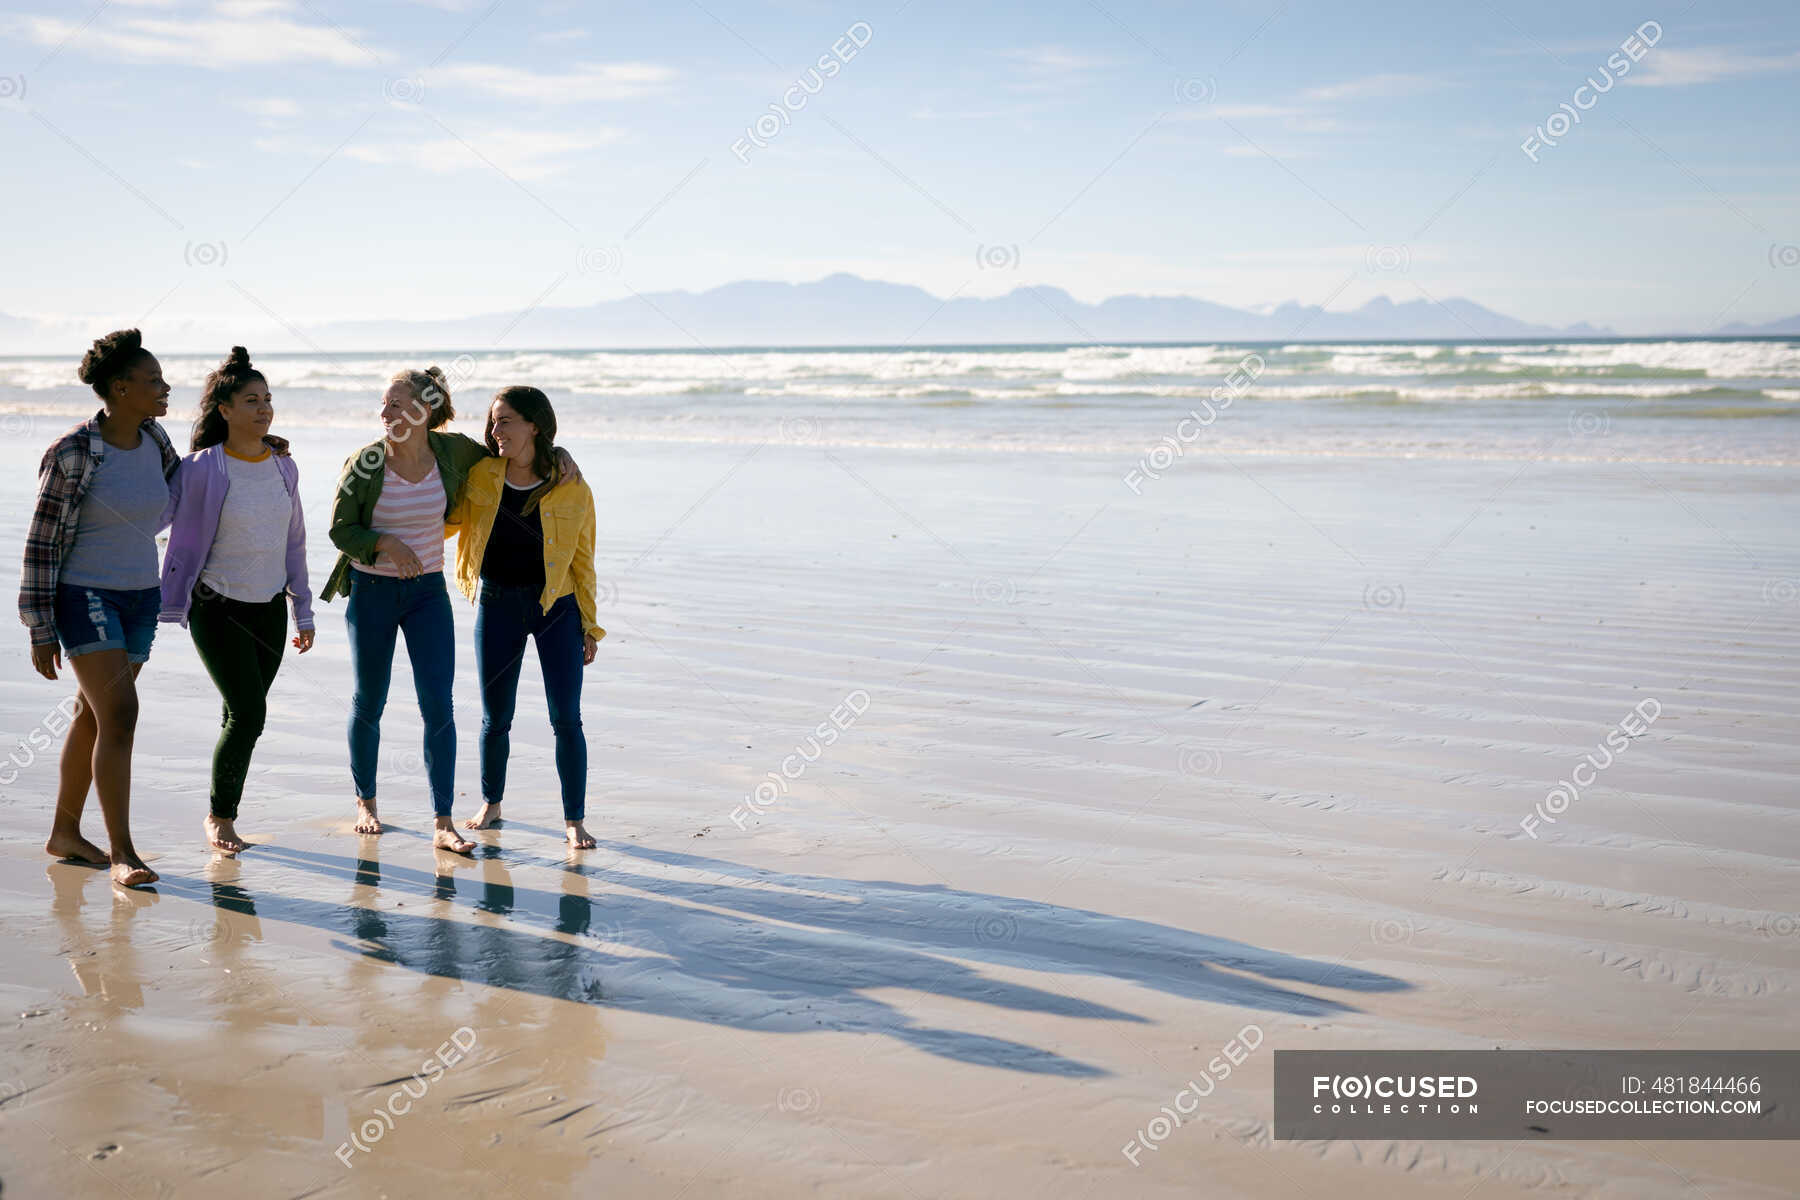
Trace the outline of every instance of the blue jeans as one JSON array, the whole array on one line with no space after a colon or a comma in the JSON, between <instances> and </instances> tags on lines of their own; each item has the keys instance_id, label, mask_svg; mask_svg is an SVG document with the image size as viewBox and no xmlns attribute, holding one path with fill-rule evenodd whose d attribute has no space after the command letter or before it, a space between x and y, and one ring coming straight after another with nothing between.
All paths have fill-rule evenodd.
<instances>
[{"instance_id":1,"label":"blue jeans","mask_svg":"<svg viewBox=\"0 0 1800 1200\"><path fill-rule=\"evenodd\" d=\"M455 647L454 622L442 572L433 572L408 580L353 570L346 616L355 682L348 729L351 769L357 797L374 799L380 744L380 722L387 699L397 635L404 634L424 729L423 750L435 816L451 815L456 747L452 707Z\"/></svg>"},{"instance_id":2,"label":"blue jeans","mask_svg":"<svg viewBox=\"0 0 1800 1200\"><path fill-rule=\"evenodd\" d=\"M581 617L574 593L558 598L547 613L540 609L540 589L496 586L485 582L481 585L475 631L477 665L483 700L481 755L482 794L487 803L500 803L504 794L516 697L527 638L534 638L544 681L548 714L552 726L565 822L584 819L588 752L581 720L584 643Z\"/></svg>"}]
</instances>

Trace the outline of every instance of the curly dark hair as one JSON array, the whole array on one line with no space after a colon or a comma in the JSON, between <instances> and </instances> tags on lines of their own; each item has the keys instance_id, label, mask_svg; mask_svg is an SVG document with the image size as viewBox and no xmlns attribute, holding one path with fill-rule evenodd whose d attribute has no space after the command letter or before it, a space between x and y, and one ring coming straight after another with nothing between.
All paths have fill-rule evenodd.
<instances>
[{"instance_id":1,"label":"curly dark hair","mask_svg":"<svg viewBox=\"0 0 1800 1200\"><path fill-rule=\"evenodd\" d=\"M242 346L233 346L229 355L206 377L197 417L193 427L190 449L196 451L225 442L228 433L226 420L219 410L220 403L230 403L238 391L252 382L267 382L263 374L252 366L247 349Z\"/></svg>"},{"instance_id":2,"label":"curly dark hair","mask_svg":"<svg viewBox=\"0 0 1800 1200\"><path fill-rule=\"evenodd\" d=\"M559 481L555 445L557 427L555 413L547 396L539 389L526 385L513 385L500 390L492 397L495 402L504 401L525 420L535 426L533 471L538 477L554 484ZM499 448L493 434L493 419L490 405L484 432L484 441L490 454L499 455Z\"/></svg>"},{"instance_id":3,"label":"curly dark hair","mask_svg":"<svg viewBox=\"0 0 1800 1200\"><path fill-rule=\"evenodd\" d=\"M95 340L83 359L78 370L78 379L90 385L102 400L110 400L110 384L137 366L150 353L143 347L141 332L134 328L116 331Z\"/></svg>"}]
</instances>

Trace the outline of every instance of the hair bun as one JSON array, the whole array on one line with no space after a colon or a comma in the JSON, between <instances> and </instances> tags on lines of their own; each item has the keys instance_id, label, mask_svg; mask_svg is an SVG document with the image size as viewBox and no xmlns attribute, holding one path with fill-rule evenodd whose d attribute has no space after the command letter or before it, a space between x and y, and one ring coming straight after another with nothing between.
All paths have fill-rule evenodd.
<instances>
[{"instance_id":1,"label":"hair bun","mask_svg":"<svg viewBox=\"0 0 1800 1200\"><path fill-rule=\"evenodd\" d=\"M443 370L435 364L426 368L425 373L441 384L446 383L446 376Z\"/></svg>"},{"instance_id":2,"label":"hair bun","mask_svg":"<svg viewBox=\"0 0 1800 1200\"><path fill-rule=\"evenodd\" d=\"M234 373L249 369L251 365L250 357L246 347L236 344L221 364L220 370Z\"/></svg>"},{"instance_id":3,"label":"hair bun","mask_svg":"<svg viewBox=\"0 0 1800 1200\"><path fill-rule=\"evenodd\" d=\"M94 341L84 356L77 373L82 382L101 388L116 375L122 365L134 359L142 349L142 338L139 330L134 328L116 331Z\"/></svg>"}]
</instances>

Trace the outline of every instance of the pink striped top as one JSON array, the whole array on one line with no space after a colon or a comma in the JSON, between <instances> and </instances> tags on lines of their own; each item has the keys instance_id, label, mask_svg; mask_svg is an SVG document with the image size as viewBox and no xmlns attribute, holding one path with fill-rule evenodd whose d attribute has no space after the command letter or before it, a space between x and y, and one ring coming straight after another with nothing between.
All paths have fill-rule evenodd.
<instances>
[{"instance_id":1,"label":"pink striped top","mask_svg":"<svg viewBox=\"0 0 1800 1200\"><path fill-rule=\"evenodd\" d=\"M433 461L426 475L416 483L407 482L389 466L385 470L381 492L371 513L371 526L377 534L393 534L407 545L419 559L424 573L443 571L446 494L437 464ZM396 577L399 571L384 552L372 566L353 562L354 569L368 573Z\"/></svg>"}]
</instances>

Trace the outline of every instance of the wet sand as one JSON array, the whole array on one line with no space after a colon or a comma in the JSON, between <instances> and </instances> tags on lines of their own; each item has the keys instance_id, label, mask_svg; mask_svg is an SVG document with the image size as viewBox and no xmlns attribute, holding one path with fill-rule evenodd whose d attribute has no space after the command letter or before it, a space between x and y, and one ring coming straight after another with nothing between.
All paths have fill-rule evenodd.
<instances>
[{"instance_id":1,"label":"wet sand","mask_svg":"<svg viewBox=\"0 0 1800 1200\"><path fill-rule=\"evenodd\" d=\"M577 442L601 509L602 646L585 697L596 852L564 851L541 685L524 670L505 828L480 833L473 862L431 850L417 720L399 664L381 754L384 838L353 836L342 726L350 688L340 605L321 606L318 649L284 664L238 826L258 844L234 861L209 855L199 835L218 702L182 630L164 627L144 676L134 824L164 881L136 895L43 856L56 764L37 757L4 787L0 847L0 1181L11 1196L691 1195L1026 1196L1788 1196L1800 1149L1784 1143L1272 1142L1270 1084L1274 1048L1792 1048L1800 964L1795 653L1800 646L1792 471L1746 466L1328 459L1192 460L1133 495L1113 458ZM1136 1167L1121 1150L1248 1025L1262 1045ZM0 733L25 740L68 691L32 677L21 630L0 659ZM1657 719L1534 838L1520 821L1646 699ZM297 438L322 582L330 477L356 435L307 430ZM476 792L479 716L467 606L458 599L459 793ZM34 455L15 450L0 495L22 513Z\"/></svg>"}]
</instances>

